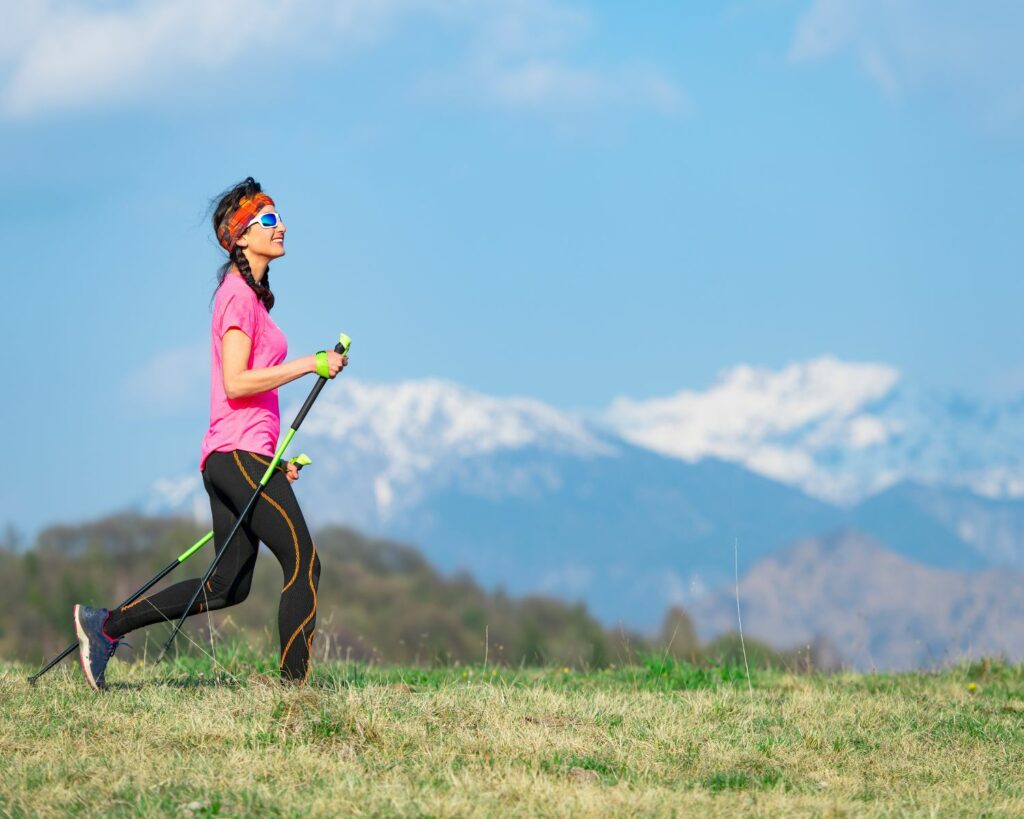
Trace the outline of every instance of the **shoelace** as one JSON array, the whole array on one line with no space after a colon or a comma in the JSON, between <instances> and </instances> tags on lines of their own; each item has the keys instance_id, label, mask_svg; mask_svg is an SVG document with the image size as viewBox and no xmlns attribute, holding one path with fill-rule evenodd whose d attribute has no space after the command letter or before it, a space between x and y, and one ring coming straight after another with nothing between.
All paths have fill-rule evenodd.
<instances>
[{"instance_id":1,"label":"shoelace","mask_svg":"<svg viewBox=\"0 0 1024 819\"><path fill-rule=\"evenodd\" d=\"M107 645L105 649L105 660L109 661L114 654L121 642L120 640L111 641L107 640Z\"/></svg>"}]
</instances>

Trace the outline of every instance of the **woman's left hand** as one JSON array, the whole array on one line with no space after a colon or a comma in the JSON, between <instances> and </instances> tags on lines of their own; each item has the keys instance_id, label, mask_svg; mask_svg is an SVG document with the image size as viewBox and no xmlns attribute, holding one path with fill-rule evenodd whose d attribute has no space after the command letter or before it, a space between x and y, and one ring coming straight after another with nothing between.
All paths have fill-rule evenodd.
<instances>
[{"instance_id":1,"label":"woman's left hand","mask_svg":"<svg viewBox=\"0 0 1024 819\"><path fill-rule=\"evenodd\" d=\"M290 462L286 464L286 476L289 482L293 483L299 479L299 470L296 464Z\"/></svg>"}]
</instances>

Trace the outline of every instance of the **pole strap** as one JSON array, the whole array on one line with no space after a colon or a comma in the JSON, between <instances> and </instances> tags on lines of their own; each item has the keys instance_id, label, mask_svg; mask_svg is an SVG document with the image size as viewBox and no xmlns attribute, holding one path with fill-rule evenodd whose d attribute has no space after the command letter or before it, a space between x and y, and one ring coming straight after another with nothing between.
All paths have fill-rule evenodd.
<instances>
[{"instance_id":1,"label":"pole strap","mask_svg":"<svg viewBox=\"0 0 1024 819\"><path fill-rule=\"evenodd\" d=\"M315 355L316 361L316 371L317 375L323 378L329 378L330 374L327 351L317 351Z\"/></svg>"}]
</instances>

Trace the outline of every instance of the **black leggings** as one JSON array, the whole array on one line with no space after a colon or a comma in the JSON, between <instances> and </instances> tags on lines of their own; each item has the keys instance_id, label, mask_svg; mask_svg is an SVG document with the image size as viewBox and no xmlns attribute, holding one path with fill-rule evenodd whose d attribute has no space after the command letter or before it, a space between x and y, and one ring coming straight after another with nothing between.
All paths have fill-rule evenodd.
<instances>
[{"instance_id":1,"label":"black leggings","mask_svg":"<svg viewBox=\"0 0 1024 819\"><path fill-rule=\"evenodd\" d=\"M249 593L260 540L266 544L282 566L284 577L278 616L281 648L280 671L284 679L304 682L308 676L310 647L315 628L320 564L315 547L292 489L283 471L277 470L268 483L249 517L232 540L190 614L229 607L242 602ZM208 457L203 474L204 485L210 497L213 516L214 542L220 548L269 465L270 459L237 449L231 452L214 452ZM196 578L181 582L111 613L106 625L107 634L116 638L141 627L179 618L200 581Z\"/></svg>"}]
</instances>

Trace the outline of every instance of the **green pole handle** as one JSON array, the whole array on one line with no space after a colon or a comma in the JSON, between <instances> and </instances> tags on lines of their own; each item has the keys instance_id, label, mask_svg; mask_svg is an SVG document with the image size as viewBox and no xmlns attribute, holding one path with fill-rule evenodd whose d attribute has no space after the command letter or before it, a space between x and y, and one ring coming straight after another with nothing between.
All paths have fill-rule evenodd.
<instances>
[{"instance_id":1,"label":"green pole handle","mask_svg":"<svg viewBox=\"0 0 1024 819\"><path fill-rule=\"evenodd\" d=\"M279 446L268 468L260 481L260 485L265 487L306 415L329 378L320 375L316 384L300 410L287 434ZM344 333L340 333L338 343L335 347L335 352L342 355L347 355L352 343L352 339Z\"/></svg>"}]
</instances>

